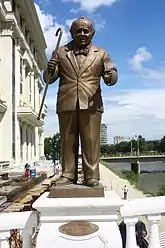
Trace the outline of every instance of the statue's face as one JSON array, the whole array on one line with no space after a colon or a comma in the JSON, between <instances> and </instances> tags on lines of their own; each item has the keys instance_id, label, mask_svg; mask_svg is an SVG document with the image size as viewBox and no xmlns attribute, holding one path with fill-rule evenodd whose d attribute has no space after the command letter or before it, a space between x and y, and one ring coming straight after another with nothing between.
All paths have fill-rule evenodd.
<instances>
[{"instance_id":1,"label":"statue's face","mask_svg":"<svg viewBox=\"0 0 165 248\"><path fill-rule=\"evenodd\" d=\"M86 21L81 21L76 24L78 25L75 25L73 30L72 32L72 36L74 43L75 41L76 46L82 48L88 46L91 42L92 38L94 34L94 31L92 26L89 22L85 20Z\"/></svg>"}]
</instances>

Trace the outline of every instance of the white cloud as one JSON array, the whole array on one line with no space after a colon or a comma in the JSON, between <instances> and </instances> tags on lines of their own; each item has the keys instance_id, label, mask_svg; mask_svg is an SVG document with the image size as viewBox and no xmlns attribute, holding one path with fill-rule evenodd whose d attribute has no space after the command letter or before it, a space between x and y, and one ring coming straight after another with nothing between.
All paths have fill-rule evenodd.
<instances>
[{"instance_id":1,"label":"white cloud","mask_svg":"<svg viewBox=\"0 0 165 248\"><path fill-rule=\"evenodd\" d=\"M50 4L50 0L40 0L39 3L41 5L49 5Z\"/></svg>"},{"instance_id":2,"label":"white cloud","mask_svg":"<svg viewBox=\"0 0 165 248\"><path fill-rule=\"evenodd\" d=\"M138 73L147 81L152 81L156 83L156 84L159 83L159 85L164 85L165 83L165 68L160 67L156 68L153 69L146 66L145 67L143 63L153 59L153 57L152 53L149 52L146 47L140 47L142 48L138 48L135 55L129 60L129 64L130 64L133 71Z\"/></svg>"},{"instance_id":3,"label":"white cloud","mask_svg":"<svg viewBox=\"0 0 165 248\"><path fill-rule=\"evenodd\" d=\"M47 49L46 51L48 55L49 56L50 56L52 52L55 48L57 42L57 38L55 35L56 32L58 28L62 28L63 30L63 34L60 46L68 42L69 38L69 34L66 30L64 25L62 25L57 22L56 23L56 18L50 14L46 13L42 10L41 10L40 6L35 3L36 10L38 15L39 19L44 35L47 45Z\"/></svg>"},{"instance_id":4,"label":"white cloud","mask_svg":"<svg viewBox=\"0 0 165 248\"><path fill-rule=\"evenodd\" d=\"M72 23L76 18L72 19L68 19L65 21L66 27L67 25L70 29Z\"/></svg>"},{"instance_id":5,"label":"white cloud","mask_svg":"<svg viewBox=\"0 0 165 248\"><path fill-rule=\"evenodd\" d=\"M101 20L100 22L96 22L95 24L95 28L97 32L98 31L103 28L104 28L106 22L104 21L106 20Z\"/></svg>"},{"instance_id":6,"label":"white cloud","mask_svg":"<svg viewBox=\"0 0 165 248\"><path fill-rule=\"evenodd\" d=\"M109 130L109 139L112 140L112 137L117 136L132 137L136 135L142 135L147 138L158 138L164 135L165 131L165 125L164 127L165 117L165 113L164 100L165 90L155 90L147 90L125 91L116 93L112 93L106 94L104 98L105 106L105 113L103 116L103 121L108 124Z\"/></svg>"},{"instance_id":7,"label":"white cloud","mask_svg":"<svg viewBox=\"0 0 165 248\"><path fill-rule=\"evenodd\" d=\"M116 92L111 92L109 88L108 91L103 93L104 107L103 122L108 124L108 137L109 141L113 142L113 136L121 136L126 138L135 136L140 134L149 139L153 139L162 137L165 133L165 109L164 102L165 90L136 90ZM58 131L58 122L57 117L55 113L55 108L56 98L54 92L53 95L49 96L47 103L49 111L46 121L45 126L45 135L48 136Z\"/></svg>"},{"instance_id":8,"label":"white cloud","mask_svg":"<svg viewBox=\"0 0 165 248\"><path fill-rule=\"evenodd\" d=\"M69 2L78 3L80 4L80 8L83 10L87 11L88 12L92 12L96 10L98 8L103 5L106 6L110 6L116 2L118 0L62 0L65 2ZM72 9L72 10L76 11L73 9Z\"/></svg>"},{"instance_id":9,"label":"white cloud","mask_svg":"<svg viewBox=\"0 0 165 248\"><path fill-rule=\"evenodd\" d=\"M138 48L135 55L134 54L133 58L129 61L131 65L134 70L143 70L142 62L144 62L152 59L152 55L151 53L147 51L146 47L140 47L142 48Z\"/></svg>"}]
</instances>

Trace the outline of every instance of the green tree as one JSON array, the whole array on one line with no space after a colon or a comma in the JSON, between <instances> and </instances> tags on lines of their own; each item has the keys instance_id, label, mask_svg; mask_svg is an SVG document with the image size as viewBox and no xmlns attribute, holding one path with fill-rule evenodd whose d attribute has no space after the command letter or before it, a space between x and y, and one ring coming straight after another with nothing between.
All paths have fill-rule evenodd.
<instances>
[{"instance_id":1,"label":"green tree","mask_svg":"<svg viewBox=\"0 0 165 248\"><path fill-rule=\"evenodd\" d=\"M52 147L52 141L51 137L46 137L44 140L44 152L45 156L50 156L51 155Z\"/></svg>"},{"instance_id":2,"label":"green tree","mask_svg":"<svg viewBox=\"0 0 165 248\"><path fill-rule=\"evenodd\" d=\"M116 152L123 153L129 153L130 151L130 142L124 141L123 142L119 142L121 143L115 145L116 149Z\"/></svg>"},{"instance_id":3,"label":"green tree","mask_svg":"<svg viewBox=\"0 0 165 248\"><path fill-rule=\"evenodd\" d=\"M107 143L106 145L101 145L100 147L100 151L101 155L105 155L110 153L110 147Z\"/></svg>"},{"instance_id":4,"label":"green tree","mask_svg":"<svg viewBox=\"0 0 165 248\"><path fill-rule=\"evenodd\" d=\"M145 143L145 138L142 137L142 135L139 135L138 138L139 145L139 149L140 153L142 153L146 151L147 150L146 141Z\"/></svg>"},{"instance_id":5,"label":"green tree","mask_svg":"<svg viewBox=\"0 0 165 248\"><path fill-rule=\"evenodd\" d=\"M52 140L52 144L51 151L53 158L54 159L59 160L60 158L61 153L60 144L60 135L61 134L57 133L53 135Z\"/></svg>"},{"instance_id":6,"label":"green tree","mask_svg":"<svg viewBox=\"0 0 165 248\"><path fill-rule=\"evenodd\" d=\"M165 135L160 141L159 148L160 153L161 152L165 152Z\"/></svg>"}]
</instances>

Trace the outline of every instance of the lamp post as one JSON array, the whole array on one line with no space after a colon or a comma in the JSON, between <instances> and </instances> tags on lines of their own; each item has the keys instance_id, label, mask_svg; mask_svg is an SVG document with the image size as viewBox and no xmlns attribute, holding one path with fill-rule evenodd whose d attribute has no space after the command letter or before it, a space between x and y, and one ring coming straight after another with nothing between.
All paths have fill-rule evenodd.
<instances>
[{"instance_id":1,"label":"lamp post","mask_svg":"<svg viewBox=\"0 0 165 248\"><path fill-rule=\"evenodd\" d=\"M133 155L133 137L128 139L130 140L130 143L131 155L132 157Z\"/></svg>"},{"instance_id":2,"label":"lamp post","mask_svg":"<svg viewBox=\"0 0 165 248\"><path fill-rule=\"evenodd\" d=\"M139 145L139 137L137 135L135 136L137 143L137 158L139 159L140 154Z\"/></svg>"},{"instance_id":3,"label":"lamp post","mask_svg":"<svg viewBox=\"0 0 165 248\"><path fill-rule=\"evenodd\" d=\"M132 142L132 138L131 140L131 156L133 156L133 147L132 144L133 146Z\"/></svg>"}]
</instances>

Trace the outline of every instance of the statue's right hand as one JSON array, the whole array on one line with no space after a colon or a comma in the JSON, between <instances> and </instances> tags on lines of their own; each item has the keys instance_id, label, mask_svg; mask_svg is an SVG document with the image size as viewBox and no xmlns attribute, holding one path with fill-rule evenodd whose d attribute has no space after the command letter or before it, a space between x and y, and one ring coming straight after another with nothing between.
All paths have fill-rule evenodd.
<instances>
[{"instance_id":1,"label":"statue's right hand","mask_svg":"<svg viewBox=\"0 0 165 248\"><path fill-rule=\"evenodd\" d=\"M48 62L47 68L48 66L48 72L52 74L54 73L57 65L59 61L56 59L50 59Z\"/></svg>"}]
</instances>

